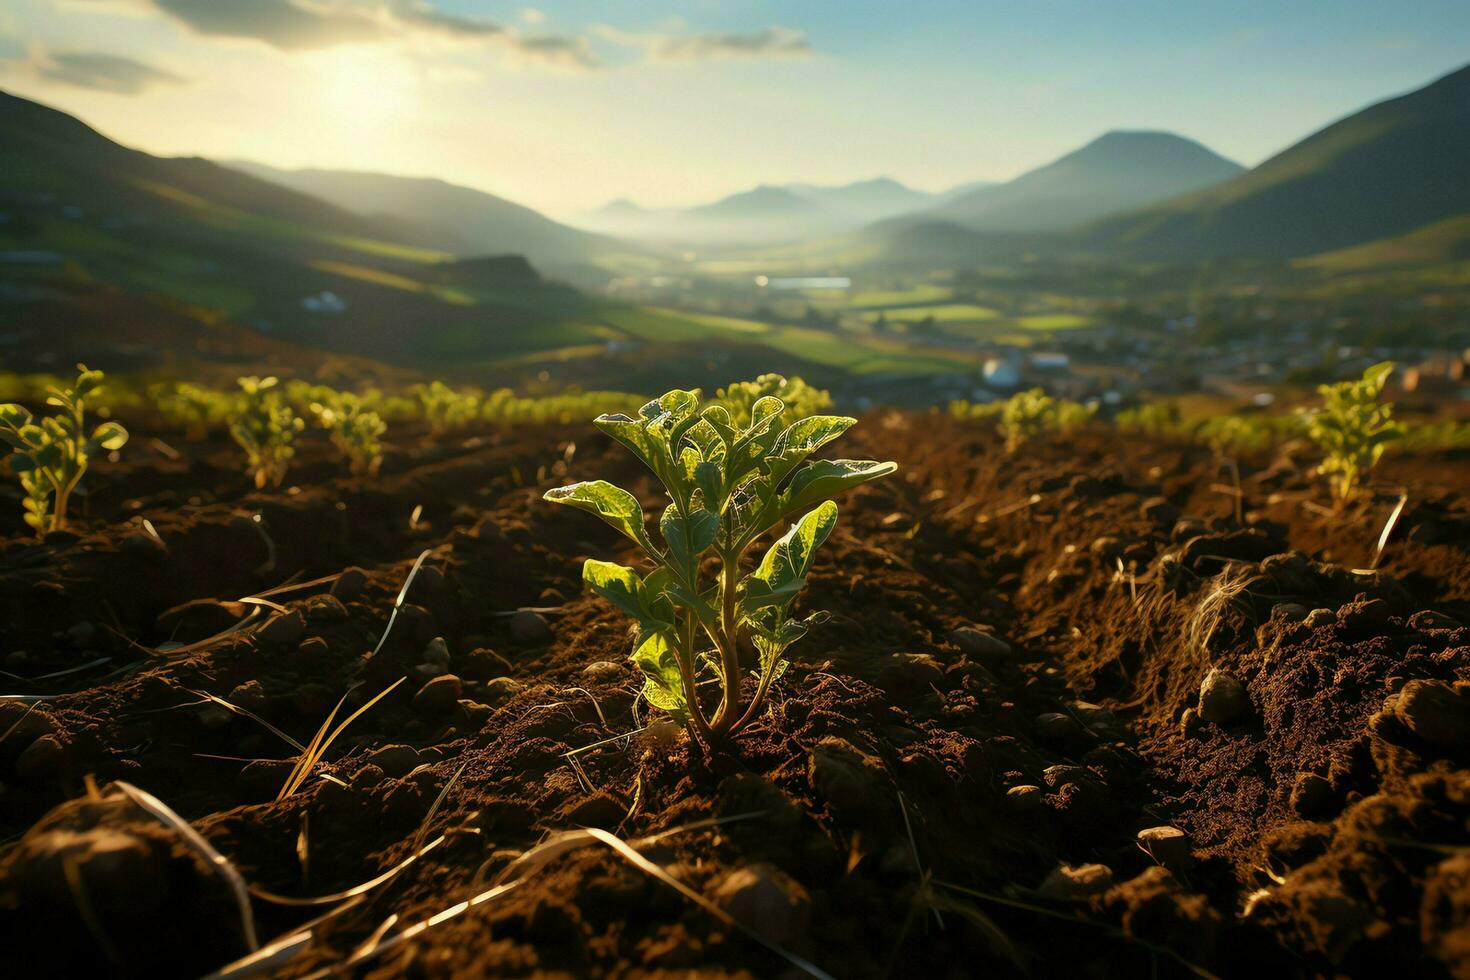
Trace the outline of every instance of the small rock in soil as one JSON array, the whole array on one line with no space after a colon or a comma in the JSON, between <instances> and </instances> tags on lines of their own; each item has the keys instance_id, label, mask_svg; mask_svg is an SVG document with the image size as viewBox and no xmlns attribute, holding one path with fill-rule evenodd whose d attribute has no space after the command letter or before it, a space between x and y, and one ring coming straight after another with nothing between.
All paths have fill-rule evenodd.
<instances>
[{"instance_id":1,"label":"small rock in soil","mask_svg":"<svg viewBox=\"0 0 1470 980\"><path fill-rule=\"evenodd\" d=\"M396 778L400 778L412 772L419 764L419 753L412 747L400 743L381 747L368 755L365 761L379 767L387 775Z\"/></svg>"},{"instance_id":2,"label":"small rock in soil","mask_svg":"<svg viewBox=\"0 0 1470 980\"><path fill-rule=\"evenodd\" d=\"M360 567L349 567L343 571L332 585L330 591L331 595L344 602L354 600L363 593L367 583L367 575Z\"/></svg>"},{"instance_id":3,"label":"small rock in soil","mask_svg":"<svg viewBox=\"0 0 1470 980\"><path fill-rule=\"evenodd\" d=\"M880 764L843 739L827 735L812 749L808 762L809 783L817 796L825 802L835 819L844 822L860 822L877 806L893 795L888 788Z\"/></svg>"},{"instance_id":4,"label":"small rock in soil","mask_svg":"<svg viewBox=\"0 0 1470 980\"><path fill-rule=\"evenodd\" d=\"M423 713L432 714L445 713L455 706L463 692L461 678L452 674L446 674L435 678L423 685L413 698L414 707Z\"/></svg>"},{"instance_id":5,"label":"small rock in soil","mask_svg":"<svg viewBox=\"0 0 1470 980\"><path fill-rule=\"evenodd\" d=\"M1107 891L1114 883L1113 871L1105 865L1093 863L1076 866L1063 864L1054 869L1040 884L1038 891L1043 897L1060 901L1079 901Z\"/></svg>"},{"instance_id":6,"label":"small rock in soil","mask_svg":"<svg viewBox=\"0 0 1470 980\"><path fill-rule=\"evenodd\" d=\"M447 669L441 665L430 663L422 663L414 666L412 670L413 677L421 684L448 673Z\"/></svg>"},{"instance_id":7,"label":"small rock in soil","mask_svg":"<svg viewBox=\"0 0 1470 980\"><path fill-rule=\"evenodd\" d=\"M1224 724L1238 718L1249 710L1250 704L1245 687L1236 677L1217 668L1212 668L1201 684L1198 708L1198 716L1205 721Z\"/></svg>"},{"instance_id":8,"label":"small rock in soil","mask_svg":"<svg viewBox=\"0 0 1470 980\"><path fill-rule=\"evenodd\" d=\"M1470 745L1470 701L1448 685L1438 681L1414 680L1408 682L1392 700L1391 711L1417 737L1441 749L1465 751Z\"/></svg>"},{"instance_id":9,"label":"small rock in soil","mask_svg":"<svg viewBox=\"0 0 1470 980\"><path fill-rule=\"evenodd\" d=\"M307 622L316 626L322 626L345 622L349 617L348 610L341 600L331 595L317 595L308 598L301 604L301 610Z\"/></svg>"},{"instance_id":10,"label":"small rock in soil","mask_svg":"<svg viewBox=\"0 0 1470 980\"><path fill-rule=\"evenodd\" d=\"M961 627L950 633L950 640L964 653L979 660L993 662L1008 659L1011 653L1011 647L1009 643L991 633L972 627Z\"/></svg>"},{"instance_id":11,"label":"small rock in soil","mask_svg":"<svg viewBox=\"0 0 1470 980\"><path fill-rule=\"evenodd\" d=\"M530 645L544 645L552 642L554 635L543 614L528 610L517 611L510 619L509 627L512 637L521 642Z\"/></svg>"},{"instance_id":12,"label":"small rock in soil","mask_svg":"<svg viewBox=\"0 0 1470 980\"><path fill-rule=\"evenodd\" d=\"M576 801L562 813L562 818L567 824L583 827L595 827L607 830L613 830L626 818L629 807L604 791L593 795Z\"/></svg>"},{"instance_id":13,"label":"small rock in soil","mask_svg":"<svg viewBox=\"0 0 1470 980\"><path fill-rule=\"evenodd\" d=\"M1035 734L1038 739L1049 744L1059 746L1077 743L1085 738L1085 729L1069 715L1057 712L1049 712L1038 716L1034 721Z\"/></svg>"},{"instance_id":14,"label":"small rock in soil","mask_svg":"<svg viewBox=\"0 0 1470 980\"><path fill-rule=\"evenodd\" d=\"M1364 638L1379 635L1388 624L1390 609L1389 603L1382 599L1369 599L1347 603L1338 609L1336 617L1343 630L1346 637L1351 639Z\"/></svg>"},{"instance_id":15,"label":"small rock in soil","mask_svg":"<svg viewBox=\"0 0 1470 980\"><path fill-rule=\"evenodd\" d=\"M1122 736L1123 731L1112 711L1099 705L1079 700L1071 702L1070 707L1072 712L1089 731L1104 737L1117 738Z\"/></svg>"},{"instance_id":16,"label":"small rock in soil","mask_svg":"<svg viewBox=\"0 0 1470 980\"><path fill-rule=\"evenodd\" d=\"M523 682L508 676L502 676L486 681L484 687L484 695L489 702L496 703L509 699L521 690L524 686Z\"/></svg>"},{"instance_id":17,"label":"small rock in soil","mask_svg":"<svg viewBox=\"0 0 1470 980\"><path fill-rule=\"evenodd\" d=\"M1413 614L1408 621L1408 625L1417 631L1424 632L1435 630L1451 630L1460 628L1462 624L1454 618L1439 612L1428 610L1422 610Z\"/></svg>"},{"instance_id":18,"label":"small rock in soil","mask_svg":"<svg viewBox=\"0 0 1470 980\"><path fill-rule=\"evenodd\" d=\"M1157 862L1172 869L1180 869L1185 867L1191 862L1191 852L1188 839L1183 831L1168 825L1141 830L1136 836L1137 844Z\"/></svg>"},{"instance_id":19,"label":"small rock in soil","mask_svg":"<svg viewBox=\"0 0 1470 980\"><path fill-rule=\"evenodd\" d=\"M266 694L259 680L252 679L236 686L225 699L237 707L254 712L260 712L266 705Z\"/></svg>"},{"instance_id":20,"label":"small rock in soil","mask_svg":"<svg viewBox=\"0 0 1470 980\"><path fill-rule=\"evenodd\" d=\"M1154 497L1146 500L1140 505L1140 515L1145 519L1160 527L1174 526L1180 520L1179 509L1166 498L1162 497Z\"/></svg>"},{"instance_id":21,"label":"small rock in soil","mask_svg":"<svg viewBox=\"0 0 1470 980\"><path fill-rule=\"evenodd\" d=\"M1332 806L1334 795L1331 785L1326 779L1316 773L1304 772L1298 774L1292 788L1289 802L1293 811L1302 817L1310 819L1326 814Z\"/></svg>"},{"instance_id":22,"label":"small rock in soil","mask_svg":"<svg viewBox=\"0 0 1470 980\"><path fill-rule=\"evenodd\" d=\"M758 863L731 871L716 888L714 894L716 902L738 921L768 941L780 946L795 946L806 936L810 917L810 897L802 886L773 865Z\"/></svg>"},{"instance_id":23,"label":"small rock in soil","mask_svg":"<svg viewBox=\"0 0 1470 980\"><path fill-rule=\"evenodd\" d=\"M425 647L422 655L423 663L437 665L447 672L450 661L450 653L445 639L441 636L433 639Z\"/></svg>"},{"instance_id":24,"label":"small rock in soil","mask_svg":"<svg viewBox=\"0 0 1470 980\"><path fill-rule=\"evenodd\" d=\"M1288 603L1278 603L1273 606L1271 612L1271 619L1283 619L1290 622L1299 622L1305 620L1310 612L1303 604L1286 602Z\"/></svg>"},{"instance_id":25,"label":"small rock in soil","mask_svg":"<svg viewBox=\"0 0 1470 980\"><path fill-rule=\"evenodd\" d=\"M608 661L597 661L588 665L582 670L583 675L593 681L610 681L618 679L623 675L623 669L619 664Z\"/></svg>"},{"instance_id":26,"label":"small rock in soil","mask_svg":"<svg viewBox=\"0 0 1470 980\"><path fill-rule=\"evenodd\" d=\"M64 764L67 754L66 747L55 735L47 734L37 738L16 758L15 769L17 776L23 779L40 779L58 775L58 769Z\"/></svg>"},{"instance_id":27,"label":"small rock in soil","mask_svg":"<svg viewBox=\"0 0 1470 980\"><path fill-rule=\"evenodd\" d=\"M1312 609L1303 621L1307 627L1314 630L1318 628L1336 623L1337 619L1335 611L1327 608Z\"/></svg>"},{"instance_id":28,"label":"small rock in soil","mask_svg":"<svg viewBox=\"0 0 1470 980\"><path fill-rule=\"evenodd\" d=\"M197 642L222 632L234 626L249 613L247 604L236 602L225 602L213 599L198 599L171 608L160 614L154 622L159 636L183 643Z\"/></svg>"},{"instance_id":29,"label":"small rock in soil","mask_svg":"<svg viewBox=\"0 0 1470 980\"><path fill-rule=\"evenodd\" d=\"M1039 786L1031 785L1021 785L1010 788L1007 792L1005 801L1006 805L1012 812L1021 813L1033 813L1039 811L1044 803L1044 792Z\"/></svg>"},{"instance_id":30,"label":"small rock in soil","mask_svg":"<svg viewBox=\"0 0 1470 980\"><path fill-rule=\"evenodd\" d=\"M294 646L301 639L305 626L304 619L298 610L277 615L255 630L254 635L258 642L274 646Z\"/></svg>"},{"instance_id":31,"label":"small rock in soil","mask_svg":"<svg viewBox=\"0 0 1470 980\"><path fill-rule=\"evenodd\" d=\"M493 712L493 708L489 705L469 699L459 699L458 706L469 723L476 728L481 727Z\"/></svg>"}]
</instances>

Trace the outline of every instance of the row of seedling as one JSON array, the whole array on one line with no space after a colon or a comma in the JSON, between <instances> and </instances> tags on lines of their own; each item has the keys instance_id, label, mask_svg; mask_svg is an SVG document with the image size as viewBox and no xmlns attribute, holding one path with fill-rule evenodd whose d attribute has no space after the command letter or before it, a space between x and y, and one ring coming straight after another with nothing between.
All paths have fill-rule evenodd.
<instances>
[{"instance_id":1,"label":"row of seedling","mask_svg":"<svg viewBox=\"0 0 1470 980\"><path fill-rule=\"evenodd\" d=\"M1452 423L1409 429L1393 419L1393 405L1382 401L1383 388L1395 365L1388 361L1366 369L1361 378L1319 386L1320 406L1293 414L1221 415L1187 419L1173 402L1153 402L1118 412L1112 423L1125 432L1198 443L1230 456L1264 451L1296 437L1309 441L1323 457L1317 471L1326 477L1336 500L1346 500L1358 493L1365 475L1378 463L1387 447L1399 442L1427 449L1470 444L1470 426ZM993 420L1009 451L1014 453L1032 439L1046 435L1069 435L1094 419L1097 406L1051 397L1038 387L990 404L950 403L949 412L957 418Z\"/></svg>"}]
</instances>

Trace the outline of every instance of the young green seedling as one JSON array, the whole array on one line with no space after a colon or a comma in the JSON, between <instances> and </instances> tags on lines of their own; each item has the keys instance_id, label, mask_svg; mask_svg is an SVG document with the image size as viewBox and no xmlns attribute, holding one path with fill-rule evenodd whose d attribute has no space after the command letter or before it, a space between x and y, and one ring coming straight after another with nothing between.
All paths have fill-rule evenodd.
<instances>
[{"instance_id":1,"label":"young green seedling","mask_svg":"<svg viewBox=\"0 0 1470 980\"><path fill-rule=\"evenodd\" d=\"M323 429L327 431L333 444L348 462L350 471L355 477L375 476L382 462L381 436L386 432L386 424L377 413L366 409L361 398L350 392L332 392L321 401L312 401L309 408Z\"/></svg>"},{"instance_id":2,"label":"young green seedling","mask_svg":"<svg viewBox=\"0 0 1470 980\"><path fill-rule=\"evenodd\" d=\"M1014 394L1006 403L1001 412L999 427L1006 440L1007 452L1015 452L1026 442L1053 427L1056 413L1056 402L1039 387Z\"/></svg>"},{"instance_id":3,"label":"young green seedling","mask_svg":"<svg viewBox=\"0 0 1470 980\"><path fill-rule=\"evenodd\" d=\"M787 418L796 419L814 415L831 408L833 400L827 390L811 386L798 376L788 378L772 372L758 377L753 381L738 382L718 390L713 402L727 408L733 425L742 427L751 424L753 405L763 397L777 397L786 405Z\"/></svg>"},{"instance_id":4,"label":"young green seedling","mask_svg":"<svg viewBox=\"0 0 1470 980\"><path fill-rule=\"evenodd\" d=\"M247 454L247 470L258 489L281 485L295 451L292 444L296 433L304 427L304 423L289 406L282 404L277 379L273 377L261 378L250 376L237 379L241 390L239 404L230 421L230 434Z\"/></svg>"},{"instance_id":5,"label":"young green seedling","mask_svg":"<svg viewBox=\"0 0 1470 980\"><path fill-rule=\"evenodd\" d=\"M1320 385L1318 391L1324 400L1322 407L1308 417L1307 435L1324 452L1324 459L1317 469L1327 475L1334 496L1340 503L1355 495L1362 477L1377 464L1388 444L1404 436L1404 429L1392 420L1393 405L1378 400L1395 365L1392 361L1367 368L1359 380Z\"/></svg>"},{"instance_id":6,"label":"young green seedling","mask_svg":"<svg viewBox=\"0 0 1470 980\"><path fill-rule=\"evenodd\" d=\"M550 490L544 498L594 513L637 544L655 565L647 576L617 563L588 559L582 573L586 584L636 621L632 659L645 675L644 696L709 743L733 737L757 717L773 681L783 672L785 650L825 614L796 618L791 607L806 583L816 551L835 527L838 511L830 497L896 470L895 462L809 459L816 451L845 432L856 420L838 416L812 416L781 425L786 406L777 397L764 396L751 405L750 422L737 426L727 408L717 404L700 409L697 391L674 390L643 406L635 417L603 414L593 423L639 458L662 483L670 500L659 521L660 544L647 532L641 505L630 492L601 480ZM795 523L765 551L755 568L742 575L741 558L764 534L796 517ZM749 697L742 689L741 645L749 639L758 660ZM712 712L701 703L697 687L707 675L716 679L722 696ZM706 582L702 566L707 555L718 560L714 582Z\"/></svg>"},{"instance_id":7,"label":"young green seedling","mask_svg":"<svg viewBox=\"0 0 1470 980\"><path fill-rule=\"evenodd\" d=\"M0 437L14 448L9 464L24 488L24 521L41 535L64 528L71 496L97 453L121 448L128 440L128 432L117 422L106 422L94 429L90 437L85 435L85 410L87 401L102 390L104 372L89 370L79 363L79 375L73 387L64 389L50 388L46 404L61 410L55 415L36 420L21 404L0 404Z\"/></svg>"},{"instance_id":8,"label":"young green seedling","mask_svg":"<svg viewBox=\"0 0 1470 980\"><path fill-rule=\"evenodd\" d=\"M159 384L150 389L156 408L169 421L182 427L187 439L197 441L205 439L211 430L225 421L230 412L230 399L226 394L181 381L171 384Z\"/></svg>"},{"instance_id":9,"label":"young green seedling","mask_svg":"<svg viewBox=\"0 0 1470 980\"><path fill-rule=\"evenodd\" d=\"M479 409L479 398L474 394L458 392L438 379L425 386L418 386L417 392L424 418L433 434L439 435L465 427L475 420Z\"/></svg>"}]
</instances>

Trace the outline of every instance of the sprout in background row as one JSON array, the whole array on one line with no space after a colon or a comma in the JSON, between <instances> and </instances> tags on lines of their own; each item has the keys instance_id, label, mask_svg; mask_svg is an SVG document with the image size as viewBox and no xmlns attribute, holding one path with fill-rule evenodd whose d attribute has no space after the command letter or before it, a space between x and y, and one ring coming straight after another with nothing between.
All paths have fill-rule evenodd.
<instances>
[{"instance_id":1,"label":"sprout in background row","mask_svg":"<svg viewBox=\"0 0 1470 980\"><path fill-rule=\"evenodd\" d=\"M65 527L70 498L85 473L93 456L121 448L128 440L128 432L117 422L106 422L95 428L90 436L85 435L85 413L87 401L100 393L105 378L102 371L92 371L79 363L77 380L71 388L50 388L46 403L61 410L57 414L38 419L19 404L0 405L0 437L14 448L9 464L25 489L24 520L41 535Z\"/></svg>"},{"instance_id":2,"label":"sprout in background row","mask_svg":"<svg viewBox=\"0 0 1470 980\"><path fill-rule=\"evenodd\" d=\"M1403 436L1404 429L1392 420L1393 405L1379 401L1384 387L1395 366L1393 362L1384 362L1366 369L1360 379L1319 386L1318 391L1325 403L1308 417L1307 434L1324 454L1324 459L1317 469L1327 476L1335 498L1344 502L1356 493L1363 476L1377 464L1387 445Z\"/></svg>"},{"instance_id":3,"label":"sprout in background row","mask_svg":"<svg viewBox=\"0 0 1470 980\"><path fill-rule=\"evenodd\" d=\"M293 444L296 433L302 430L304 423L288 405L283 404L277 378L273 377L261 378L251 376L237 379L241 392L240 402L230 420L230 434L247 453L247 470L258 489L281 486L295 451Z\"/></svg>"}]
</instances>

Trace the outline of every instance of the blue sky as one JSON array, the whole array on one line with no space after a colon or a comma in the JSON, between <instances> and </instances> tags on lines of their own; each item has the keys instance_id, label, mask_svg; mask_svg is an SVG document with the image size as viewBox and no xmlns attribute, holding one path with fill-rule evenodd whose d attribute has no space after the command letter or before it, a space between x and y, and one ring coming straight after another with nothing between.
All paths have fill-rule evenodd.
<instances>
[{"instance_id":1,"label":"blue sky","mask_svg":"<svg viewBox=\"0 0 1470 980\"><path fill-rule=\"evenodd\" d=\"M0 11L0 86L72 111L115 138L151 151L443 176L565 216L623 195L650 205L692 204L764 182L842 182L887 174L928 190L976 179L1003 179L1050 160L1111 128L1164 129L1182 133L1250 166L1348 111L1427 82L1470 61L1470 2L1432 0L1396 6L1362 0L1284 3L914 0L905 3L616 0L518 3L430 0L9 0Z\"/></svg>"}]
</instances>

